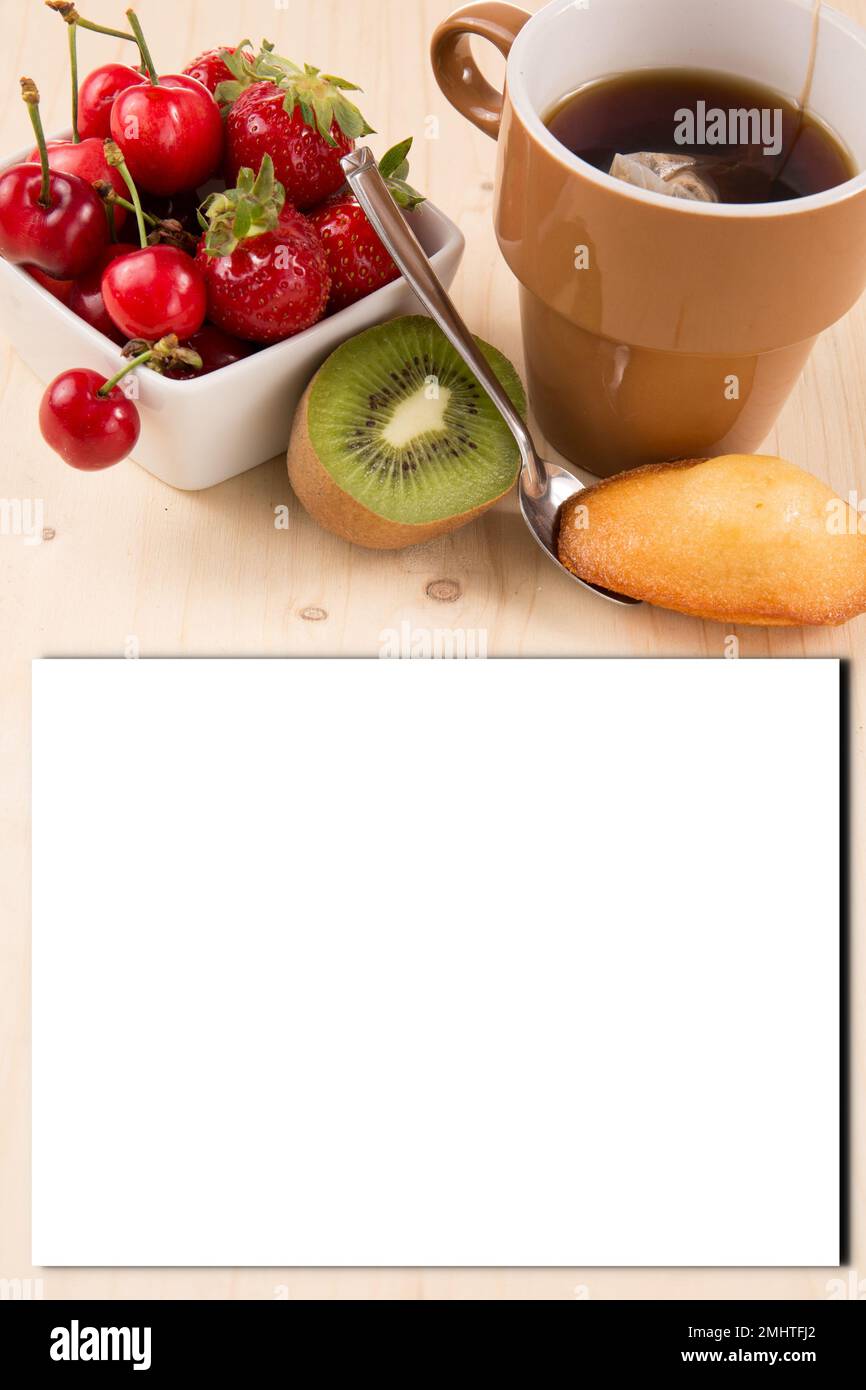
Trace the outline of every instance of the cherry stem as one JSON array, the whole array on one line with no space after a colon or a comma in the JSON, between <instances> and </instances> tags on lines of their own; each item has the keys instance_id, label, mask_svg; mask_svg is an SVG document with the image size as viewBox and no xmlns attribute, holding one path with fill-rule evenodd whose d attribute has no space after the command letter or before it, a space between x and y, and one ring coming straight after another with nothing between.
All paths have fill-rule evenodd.
<instances>
[{"instance_id":1,"label":"cherry stem","mask_svg":"<svg viewBox=\"0 0 866 1390\"><path fill-rule=\"evenodd\" d=\"M102 35L121 39L137 43L138 41L134 34L112 28L99 25L84 19L79 19L75 22L82 28Z\"/></svg>"},{"instance_id":2,"label":"cherry stem","mask_svg":"<svg viewBox=\"0 0 866 1390\"><path fill-rule=\"evenodd\" d=\"M113 140L105 140L104 147L106 160L110 167L117 168L129 190L133 205L131 210L135 212L139 236L142 249L147 249L148 243L144 215L136 186L128 169L125 159L120 149Z\"/></svg>"},{"instance_id":3,"label":"cherry stem","mask_svg":"<svg viewBox=\"0 0 866 1390\"><path fill-rule=\"evenodd\" d=\"M118 373L99 388L97 395L101 397L107 397L125 376L135 368L144 364L156 355L153 349L149 349L128 362L123 367Z\"/></svg>"},{"instance_id":4,"label":"cherry stem","mask_svg":"<svg viewBox=\"0 0 866 1390\"><path fill-rule=\"evenodd\" d=\"M125 12L138 45L143 62L152 85L159 85L159 79L138 18L133 9L129 9Z\"/></svg>"},{"instance_id":5,"label":"cherry stem","mask_svg":"<svg viewBox=\"0 0 866 1390\"><path fill-rule=\"evenodd\" d=\"M20 79L22 97L27 105L36 140L42 171L42 179L39 202L44 207L51 207L50 188L50 171L45 136L39 112L39 93L35 83L31 78L25 77Z\"/></svg>"},{"instance_id":6,"label":"cherry stem","mask_svg":"<svg viewBox=\"0 0 866 1390\"><path fill-rule=\"evenodd\" d=\"M60 14L66 23L71 26L77 25L88 31L137 43L137 39L131 33L100 25L80 17L72 0L46 0L47 7Z\"/></svg>"},{"instance_id":7,"label":"cherry stem","mask_svg":"<svg viewBox=\"0 0 866 1390\"><path fill-rule=\"evenodd\" d=\"M120 195L109 184L98 184L97 190L105 203L111 207L118 206L133 214L137 214L137 210L134 204ZM142 209L142 217L146 225L154 229L161 225L159 219L148 213Z\"/></svg>"},{"instance_id":8,"label":"cherry stem","mask_svg":"<svg viewBox=\"0 0 866 1390\"><path fill-rule=\"evenodd\" d=\"M80 137L78 127L78 72L77 49L77 25L74 21L68 25L68 36L71 74L72 94L72 127L73 143L80 144Z\"/></svg>"},{"instance_id":9,"label":"cherry stem","mask_svg":"<svg viewBox=\"0 0 866 1390\"><path fill-rule=\"evenodd\" d=\"M80 143L78 124L79 92L78 85L77 28L80 23L83 27L94 27L81 19L72 0L45 0L48 8L59 14L67 25L72 87L72 121L73 143ZM134 40L134 36L127 34L127 38Z\"/></svg>"},{"instance_id":10,"label":"cherry stem","mask_svg":"<svg viewBox=\"0 0 866 1390\"><path fill-rule=\"evenodd\" d=\"M178 221L171 219L161 219L142 209L142 216L146 226L165 237L167 242L187 251L194 256L198 240L192 233L186 232ZM109 217L113 219L113 208L120 207L131 213L136 214L136 209L133 203L118 194L111 184L106 181L98 181L94 186L105 206Z\"/></svg>"}]
</instances>

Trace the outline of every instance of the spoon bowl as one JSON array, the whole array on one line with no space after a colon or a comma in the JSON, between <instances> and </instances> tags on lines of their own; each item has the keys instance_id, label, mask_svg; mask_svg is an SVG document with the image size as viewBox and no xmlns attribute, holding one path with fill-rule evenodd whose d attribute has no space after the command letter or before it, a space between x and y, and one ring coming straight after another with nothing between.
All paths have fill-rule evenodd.
<instances>
[{"instance_id":1,"label":"spoon bowl","mask_svg":"<svg viewBox=\"0 0 866 1390\"><path fill-rule=\"evenodd\" d=\"M585 486L566 470L539 457L529 431L443 287L418 240L395 203L369 148L360 147L340 161L351 189L379 237L414 292L477 379L502 416L518 444L522 463L518 486L521 514L534 539L561 572L599 597L626 607L642 602L584 581L560 564L557 552L557 532L560 509L566 500Z\"/></svg>"},{"instance_id":2,"label":"spoon bowl","mask_svg":"<svg viewBox=\"0 0 866 1390\"><path fill-rule=\"evenodd\" d=\"M639 605L641 601L581 580L560 563L557 551L557 538L559 515L562 507L569 498L584 489L584 485L572 474L558 465L542 460L540 469L546 485L541 495L535 495L525 486L525 470L521 470L518 488L519 501L523 518L534 539L563 573L599 596L622 605Z\"/></svg>"}]
</instances>

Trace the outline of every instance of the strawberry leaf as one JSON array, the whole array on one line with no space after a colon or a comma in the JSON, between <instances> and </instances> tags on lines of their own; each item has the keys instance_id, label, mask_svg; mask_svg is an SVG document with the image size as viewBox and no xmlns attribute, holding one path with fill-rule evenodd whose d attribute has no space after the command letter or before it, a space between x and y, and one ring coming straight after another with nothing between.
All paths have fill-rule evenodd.
<instances>
[{"instance_id":1,"label":"strawberry leaf","mask_svg":"<svg viewBox=\"0 0 866 1390\"><path fill-rule=\"evenodd\" d=\"M272 159L268 156L263 158L259 172L251 191L255 199L264 206L274 199L276 188L281 187L275 180L274 168Z\"/></svg>"},{"instance_id":2,"label":"strawberry leaf","mask_svg":"<svg viewBox=\"0 0 866 1390\"><path fill-rule=\"evenodd\" d=\"M232 75L232 79L219 83L214 93L214 97L221 109L225 110L234 103L243 92L257 81L254 71L255 67L251 40L243 39L233 52L227 49L219 49L220 57Z\"/></svg>"},{"instance_id":3,"label":"strawberry leaf","mask_svg":"<svg viewBox=\"0 0 866 1390\"><path fill-rule=\"evenodd\" d=\"M337 76L322 74L320 69L307 63L303 68L275 52L273 44L265 39L252 65L228 64L235 80L232 84L220 84L216 95L221 104L229 104L252 83L269 81L284 92L284 109L289 116L299 109L304 122L332 147L338 145L332 129L335 122L344 137L354 140L374 132L358 109L344 93L361 90L356 84Z\"/></svg>"},{"instance_id":4,"label":"strawberry leaf","mask_svg":"<svg viewBox=\"0 0 866 1390\"><path fill-rule=\"evenodd\" d=\"M379 161L379 170L383 178L396 177L405 178L408 174L408 156L414 139L410 137L390 149Z\"/></svg>"},{"instance_id":5,"label":"strawberry leaf","mask_svg":"<svg viewBox=\"0 0 866 1390\"><path fill-rule=\"evenodd\" d=\"M360 91L362 90L358 85L333 75L324 75L322 80L341 90L352 91Z\"/></svg>"},{"instance_id":6,"label":"strawberry leaf","mask_svg":"<svg viewBox=\"0 0 866 1390\"><path fill-rule=\"evenodd\" d=\"M238 243L246 239L250 232L253 224L252 212L248 203L241 200L236 206L234 216L233 232L235 239Z\"/></svg>"},{"instance_id":7,"label":"strawberry leaf","mask_svg":"<svg viewBox=\"0 0 866 1390\"><path fill-rule=\"evenodd\" d=\"M350 139L357 139L374 132L356 106L338 92L331 100L332 119L335 119L339 127L345 136Z\"/></svg>"},{"instance_id":8,"label":"strawberry leaf","mask_svg":"<svg viewBox=\"0 0 866 1390\"><path fill-rule=\"evenodd\" d=\"M246 89L245 85L238 81L232 80L225 80L217 85L214 94L215 99L221 108L229 107L239 98Z\"/></svg>"},{"instance_id":9,"label":"strawberry leaf","mask_svg":"<svg viewBox=\"0 0 866 1390\"><path fill-rule=\"evenodd\" d=\"M252 70L253 62L251 51L252 47L251 39L243 39L233 51L226 49L219 50L221 60L231 73L235 80L245 87L251 85L249 78Z\"/></svg>"},{"instance_id":10,"label":"strawberry leaf","mask_svg":"<svg viewBox=\"0 0 866 1390\"><path fill-rule=\"evenodd\" d=\"M418 206L426 200L425 195L419 193L407 183L401 180L391 178L388 182L388 186L394 200L400 207L410 210Z\"/></svg>"},{"instance_id":11,"label":"strawberry leaf","mask_svg":"<svg viewBox=\"0 0 866 1390\"><path fill-rule=\"evenodd\" d=\"M285 201L285 191L283 185L275 179L272 156L265 154L257 177L251 168L244 168L239 171L235 189L212 193L199 210L198 217L205 234L204 242L206 253L213 257L230 255L243 242L276 229Z\"/></svg>"},{"instance_id":12,"label":"strawberry leaf","mask_svg":"<svg viewBox=\"0 0 866 1390\"><path fill-rule=\"evenodd\" d=\"M425 196L416 191L408 182L409 166L408 157L413 141L410 137L388 150L379 162L379 170L395 201L401 208L411 209L425 201Z\"/></svg>"}]
</instances>

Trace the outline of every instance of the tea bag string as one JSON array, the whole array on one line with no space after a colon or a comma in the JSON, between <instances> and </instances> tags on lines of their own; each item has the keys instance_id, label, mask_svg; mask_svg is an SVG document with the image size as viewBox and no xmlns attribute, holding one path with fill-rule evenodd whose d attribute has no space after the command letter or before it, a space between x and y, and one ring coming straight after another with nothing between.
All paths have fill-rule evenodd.
<instances>
[{"instance_id":1,"label":"tea bag string","mask_svg":"<svg viewBox=\"0 0 866 1390\"><path fill-rule=\"evenodd\" d=\"M813 0L813 4L809 51L806 74L798 103L797 125L787 151L783 149L779 168L774 172L773 181L775 182L782 178L803 132L806 111L811 101L811 94L816 64L820 26L820 12L822 0Z\"/></svg>"}]
</instances>

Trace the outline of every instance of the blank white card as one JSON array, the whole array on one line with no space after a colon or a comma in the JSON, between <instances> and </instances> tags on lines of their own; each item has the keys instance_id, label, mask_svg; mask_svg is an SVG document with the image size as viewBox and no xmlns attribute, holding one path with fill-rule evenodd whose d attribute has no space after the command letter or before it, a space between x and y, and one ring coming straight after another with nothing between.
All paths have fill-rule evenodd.
<instances>
[{"instance_id":1,"label":"blank white card","mask_svg":"<svg viewBox=\"0 0 866 1390\"><path fill-rule=\"evenodd\" d=\"M839 664L833 661L56 660L33 663L33 1257L36 1265L413 1266L446 1265L834 1265L839 1259Z\"/></svg>"}]
</instances>

